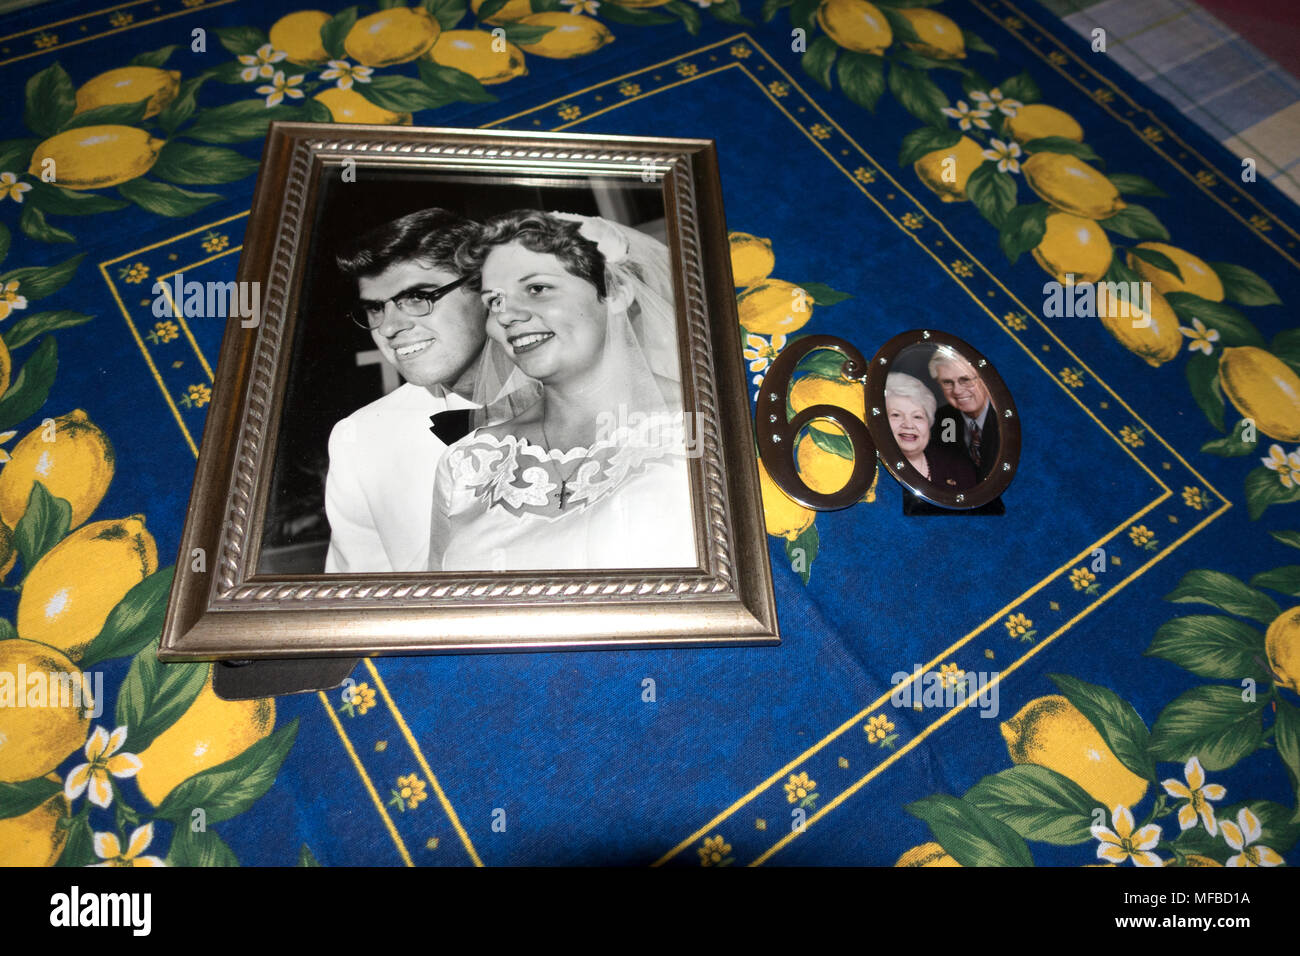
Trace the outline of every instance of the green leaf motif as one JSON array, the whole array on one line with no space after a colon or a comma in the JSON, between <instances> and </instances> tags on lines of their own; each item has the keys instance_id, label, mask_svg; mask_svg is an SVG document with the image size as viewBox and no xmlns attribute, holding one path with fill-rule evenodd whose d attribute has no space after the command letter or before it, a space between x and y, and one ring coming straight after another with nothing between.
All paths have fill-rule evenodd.
<instances>
[{"instance_id":1,"label":"green leaf motif","mask_svg":"<svg viewBox=\"0 0 1300 956\"><path fill-rule=\"evenodd\" d=\"M44 404L57 372L58 365L56 339L48 335L38 346L0 400L0 429L8 429L36 413Z\"/></svg>"},{"instance_id":2,"label":"green leaf motif","mask_svg":"<svg viewBox=\"0 0 1300 956\"><path fill-rule=\"evenodd\" d=\"M895 64L891 66L888 76L888 86L892 94L902 107L923 122L936 127L946 128L946 118L941 110L949 105L947 97L925 72Z\"/></svg>"},{"instance_id":3,"label":"green leaf motif","mask_svg":"<svg viewBox=\"0 0 1300 956\"><path fill-rule=\"evenodd\" d=\"M536 24L527 24L511 21L499 25L497 28L504 30L506 39L509 43L519 46L527 46L537 42L555 27Z\"/></svg>"},{"instance_id":4,"label":"green leaf motif","mask_svg":"<svg viewBox=\"0 0 1300 956\"><path fill-rule=\"evenodd\" d=\"M1132 705L1107 688L1089 683L1069 675L1049 674L1048 676L1068 700L1088 719L1120 762L1136 775L1151 781L1156 781L1156 767L1148 752L1150 736L1147 727Z\"/></svg>"},{"instance_id":5,"label":"green leaf motif","mask_svg":"<svg viewBox=\"0 0 1300 956\"><path fill-rule=\"evenodd\" d=\"M1265 800L1252 800L1223 808L1216 813L1217 819L1237 822L1241 809L1250 809L1259 821L1261 832L1256 844L1267 846L1281 854L1289 852L1300 836L1300 819L1296 819L1292 810L1280 804Z\"/></svg>"},{"instance_id":6,"label":"green leaf motif","mask_svg":"<svg viewBox=\"0 0 1300 956\"><path fill-rule=\"evenodd\" d=\"M174 574L174 565L152 573L131 588L111 611L99 633L86 648L81 657L80 665L84 670L104 660L134 655L159 638Z\"/></svg>"},{"instance_id":7,"label":"green leaf motif","mask_svg":"<svg viewBox=\"0 0 1300 956\"><path fill-rule=\"evenodd\" d=\"M1269 531L1270 535L1276 540L1285 545L1295 548L1300 549L1300 531L1294 531L1286 530L1284 531Z\"/></svg>"},{"instance_id":8,"label":"green leaf motif","mask_svg":"<svg viewBox=\"0 0 1300 956\"><path fill-rule=\"evenodd\" d=\"M474 76L454 68L440 65L430 60L422 60L419 64L420 77L428 85L438 91L444 91L448 101L459 101L480 103L495 102L498 98L486 90Z\"/></svg>"},{"instance_id":9,"label":"green leaf motif","mask_svg":"<svg viewBox=\"0 0 1300 956\"><path fill-rule=\"evenodd\" d=\"M11 234L9 228L0 222L0 263L7 257L11 243Z\"/></svg>"},{"instance_id":10,"label":"green leaf motif","mask_svg":"<svg viewBox=\"0 0 1300 956\"><path fill-rule=\"evenodd\" d=\"M52 797L62 791L62 784L56 780L48 780L42 776L35 779L19 783L10 783L0 782L0 819L5 819L22 816L35 809Z\"/></svg>"},{"instance_id":11,"label":"green leaf motif","mask_svg":"<svg viewBox=\"0 0 1300 956\"><path fill-rule=\"evenodd\" d=\"M1001 231L1007 216L1016 206L1017 187L1014 178L1008 173L999 171L994 160L985 160L969 176L966 186L967 197L989 223Z\"/></svg>"},{"instance_id":12,"label":"green leaf motif","mask_svg":"<svg viewBox=\"0 0 1300 956\"><path fill-rule=\"evenodd\" d=\"M1175 589L1165 596L1164 600L1180 603L1204 603L1230 614L1249 618L1268 626L1280 613L1280 609L1272 598L1229 574L1206 569L1194 569L1185 574Z\"/></svg>"},{"instance_id":13,"label":"green leaf motif","mask_svg":"<svg viewBox=\"0 0 1300 956\"><path fill-rule=\"evenodd\" d=\"M1259 573L1251 578L1250 585L1254 587L1266 587L1272 590L1292 596L1300 596L1300 565L1287 565Z\"/></svg>"},{"instance_id":14,"label":"green leaf motif","mask_svg":"<svg viewBox=\"0 0 1300 956\"><path fill-rule=\"evenodd\" d=\"M167 217L186 217L223 198L220 194L193 192L166 184L136 178L118 187L119 194L132 201L145 210Z\"/></svg>"},{"instance_id":15,"label":"green leaf motif","mask_svg":"<svg viewBox=\"0 0 1300 956\"><path fill-rule=\"evenodd\" d=\"M1265 348L1265 340L1253 323L1235 308L1226 304L1205 299L1192 293L1176 291L1167 293L1165 297L1180 319L1189 327L1193 326L1193 319L1200 319L1204 325L1217 330L1221 336L1216 347L1250 345Z\"/></svg>"},{"instance_id":16,"label":"green leaf motif","mask_svg":"<svg viewBox=\"0 0 1300 956\"><path fill-rule=\"evenodd\" d=\"M1175 262L1166 255L1158 250L1136 246L1129 250L1130 254L1165 272L1172 274L1181 281L1182 277L1181 271Z\"/></svg>"},{"instance_id":17,"label":"green leaf motif","mask_svg":"<svg viewBox=\"0 0 1300 956\"><path fill-rule=\"evenodd\" d=\"M1041 202L1017 206L1005 216L1000 234L1000 245L1009 262L1014 265L1019 256L1035 248L1044 239L1046 218L1052 210L1048 203Z\"/></svg>"},{"instance_id":18,"label":"green leaf motif","mask_svg":"<svg viewBox=\"0 0 1300 956\"><path fill-rule=\"evenodd\" d=\"M35 481L28 499L27 508L14 530L14 542L24 567L28 571L68 533L71 516L71 505L66 500L51 495L41 481Z\"/></svg>"},{"instance_id":19,"label":"green leaf motif","mask_svg":"<svg viewBox=\"0 0 1300 956\"><path fill-rule=\"evenodd\" d=\"M172 844L165 861L168 866L179 867L236 867L240 865L234 853L226 843L212 830L193 831L189 825L183 823L176 827Z\"/></svg>"},{"instance_id":20,"label":"green leaf motif","mask_svg":"<svg viewBox=\"0 0 1300 956\"><path fill-rule=\"evenodd\" d=\"M33 138L20 138L0 141L0 171L12 171L16 173L27 169L36 146L40 144L41 140Z\"/></svg>"},{"instance_id":21,"label":"green leaf motif","mask_svg":"<svg viewBox=\"0 0 1300 956\"><path fill-rule=\"evenodd\" d=\"M764 0L760 13L761 20L765 23L770 22L775 16L778 11L793 4L794 0Z\"/></svg>"},{"instance_id":22,"label":"green leaf motif","mask_svg":"<svg viewBox=\"0 0 1300 956\"><path fill-rule=\"evenodd\" d=\"M979 52L989 54L994 56L998 56L997 50L973 32L963 29L961 32L967 52Z\"/></svg>"},{"instance_id":23,"label":"green leaf motif","mask_svg":"<svg viewBox=\"0 0 1300 956\"><path fill-rule=\"evenodd\" d=\"M1170 620L1162 624L1144 655L1162 658L1202 677L1238 681L1248 677L1259 682L1267 682L1268 676L1259 662L1264 658L1264 638L1260 632L1236 619L1214 615L1193 615Z\"/></svg>"},{"instance_id":24,"label":"green leaf motif","mask_svg":"<svg viewBox=\"0 0 1300 956\"><path fill-rule=\"evenodd\" d=\"M12 324L4 334L3 338L6 346L12 351L38 336L62 328L74 327L90 321L93 316L71 311L55 311L30 314Z\"/></svg>"},{"instance_id":25,"label":"green leaf motif","mask_svg":"<svg viewBox=\"0 0 1300 956\"><path fill-rule=\"evenodd\" d=\"M822 35L816 38L801 57L801 66L805 72L827 90L831 89L831 70L839 48L829 36Z\"/></svg>"},{"instance_id":26,"label":"green leaf motif","mask_svg":"<svg viewBox=\"0 0 1300 956\"><path fill-rule=\"evenodd\" d=\"M161 68L179 46L173 44L151 51L139 54L131 59L130 65Z\"/></svg>"},{"instance_id":27,"label":"green leaf motif","mask_svg":"<svg viewBox=\"0 0 1300 956\"><path fill-rule=\"evenodd\" d=\"M358 6L350 6L336 14L320 28L320 36L323 47L331 59L343 59L346 55L343 44L345 38L355 24L358 17Z\"/></svg>"},{"instance_id":28,"label":"green leaf motif","mask_svg":"<svg viewBox=\"0 0 1300 956\"><path fill-rule=\"evenodd\" d=\"M1023 72L1004 81L998 87L1005 97L1027 104L1038 102L1042 98L1040 89L1027 72Z\"/></svg>"},{"instance_id":29,"label":"green leaf motif","mask_svg":"<svg viewBox=\"0 0 1300 956\"><path fill-rule=\"evenodd\" d=\"M414 78L399 76L382 76L370 83L356 86L364 97L372 103L390 111L401 113L413 113L421 110L439 108L453 99L439 93L426 83Z\"/></svg>"},{"instance_id":30,"label":"green leaf motif","mask_svg":"<svg viewBox=\"0 0 1300 956\"><path fill-rule=\"evenodd\" d=\"M79 816L74 818L67 840L56 864L57 867L84 867L95 862L97 857L94 851L93 834L87 818Z\"/></svg>"},{"instance_id":31,"label":"green leaf motif","mask_svg":"<svg viewBox=\"0 0 1300 956\"><path fill-rule=\"evenodd\" d=\"M1092 840L1090 829L1097 801L1070 779L1047 768L1031 764L1022 764L983 778L966 793L964 798L1009 826L1026 839L1058 845L1074 845Z\"/></svg>"},{"instance_id":32,"label":"green leaf motif","mask_svg":"<svg viewBox=\"0 0 1300 956\"><path fill-rule=\"evenodd\" d=\"M86 254L82 253L74 256L57 265L45 267L25 267L13 270L0 276L0 285L16 279L20 282L19 290L29 301L46 297L62 288L71 278Z\"/></svg>"},{"instance_id":33,"label":"green leaf motif","mask_svg":"<svg viewBox=\"0 0 1300 956\"><path fill-rule=\"evenodd\" d=\"M257 171L257 161L243 156L231 149L209 146L201 146L179 142L169 142L160 151L157 160L151 170L151 174L172 183L205 185L230 182L245 178Z\"/></svg>"},{"instance_id":34,"label":"green leaf motif","mask_svg":"<svg viewBox=\"0 0 1300 956\"><path fill-rule=\"evenodd\" d=\"M943 850L964 867L989 866L1033 866L1033 860L1024 838L1011 827L974 803L943 794L936 794L903 806L906 812L926 822Z\"/></svg>"},{"instance_id":35,"label":"green leaf motif","mask_svg":"<svg viewBox=\"0 0 1300 956\"><path fill-rule=\"evenodd\" d=\"M1208 264L1222 282L1226 298L1243 305L1252 306L1259 306L1282 303L1276 292L1268 282L1255 272L1245 267L1224 262L1212 262Z\"/></svg>"},{"instance_id":36,"label":"green leaf motif","mask_svg":"<svg viewBox=\"0 0 1300 956\"><path fill-rule=\"evenodd\" d=\"M640 9L626 8L610 3L603 4L600 13L600 18L607 21L638 26L650 26L672 24L679 22L678 17L658 12L652 9ZM487 7L486 3L479 11L480 20L484 17L483 10Z\"/></svg>"},{"instance_id":37,"label":"green leaf motif","mask_svg":"<svg viewBox=\"0 0 1300 956\"><path fill-rule=\"evenodd\" d=\"M442 30L449 30L454 28L464 16L468 8L464 0L423 0L424 7L438 22Z\"/></svg>"},{"instance_id":38,"label":"green leaf motif","mask_svg":"<svg viewBox=\"0 0 1300 956\"><path fill-rule=\"evenodd\" d=\"M31 131L44 138L53 135L69 121L75 111L75 89L66 71L57 62L28 78L25 89L24 122Z\"/></svg>"},{"instance_id":39,"label":"green leaf motif","mask_svg":"<svg viewBox=\"0 0 1300 956\"><path fill-rule=\"evenodd\" d=\"M69 189L38 180L31 183L32 188L25 200L46 213L56 215L89 215L115 211L128 207L130 203L94 193Z\"/></svg>"},{"instance_id":40,"label":"green leaf motif","mask_svg":"<svg viewBox=\"0 0 1300 956\"><path fill-rule=\"evenodd\" d=\"M196 109L196 99L198 90L209 77L208 75L201 75L181 82L176 97L167 105L157 117L157 121L164 131L170 134L193 115Z\"/></svg>"},{"instance_id":41,"label":"green leaf motif","mask_svg":"<svg viewBox=\"0 0 1300 956\"><path fill-rule=\"evenodd\" d=\"M1130 204L1110 217L1099 220L1099 224L1108 230L1127 237L1145 240L1151 239L1168 240L1171 236L1155 215L1148 208L1134 204Z\"/></svg>"},{"instance_id":42,"label":"green leaf motif","mask_svg":"<svg viewBox=\"0 0 1300 956\"><path fill-rule=\"evenodd\" d=\"M1030 153L1048 152L1069 155L1091 161L1100 161L1101 157L1089 145L1060 136L1048 136L1028 141L1023 145L1025 150Z\"/></svg>"},{"instance_id":43,"label":"green leaf motif","mask_svg":"<svg viewBox=\"0 0 1300 956\"><path fill-rule=\"evenodd\" d=\"M1243 419L1237 423L1231 435L1209 441L1201 447L1201 451L1221 457L1241 457L1259 453L1259 441L1245 441L1243 437L1249 425L1247 420Z\"/></svg>"},{"instance_id":44,"label":"green leaf motif","mask_svg":"<svg viewBox=\"0 0 1300 956\"><path fill-rule=\"evenodd\" d=\"M702 19L696 7L681 0L672 0L662 8L680 18L688 33L693 36L698 35L702 27Z\"/></svg>"},{"instance_id":45,"label":"green leaf motif","mask_svg":"<svg viewBox=\"0 0 1300 956\"><path fill-rule=\"evenodd\" d=\"M298 861L298 867L320 867L319 863L307 844L303 843L300 849Z\"/></svg>"},{"instance_id":46,"label":"green leaf motif","mask_svg":"<svg viewBox=\"0 0 1300 956\"><path fill-rule=\"evenodd\" d=\"M54 227L48 223L44 212L34 204L26 203L20 214L19 225L22 232L36 241L53 243L58 242L76 242L76 237L67 231Z\"/></svg>"},{"instance_id":47,"label":"green leaf motif","mask_svg":"<svg viewBox=\"0 0 1300 956\"><path fill-rule=\"evenodd\" d=\"M177 663L164 665L157 660L155 647L149 643L135 656L119 689L115 715L117 725L128 727L128 739L132 752L143 752L160 734L177 721L197 698L208 679L212 665L205 663Z\"/></svg>"},{"instance_id":48,"label":"green leaf motif","mask_svg":"<svg viewBox=\"0 0 1300 956\"><path fill-rule=\"evenodd\" d=\"M910 166L923 157L934 151L955 147L962 137L959 130L924 126L907 134L903 138L899 156L899 167ZM953 156L955 162L955 152Z\"/></svg>"},{"instance_id":49,"label":"green leaf motif","mask_svg":"<svg viewBox=\"0 0 1300 956\"><path fill-rule=\"evenodd\" d=\"M811 35L816 28L816 15L822 0L793 0L790 12L791 25L796 28L803 29L806 35Z\"/></svg>"},{"instance_id":50,"label":"green leaf motif","mask_svg":"<svg viewBox=\"0 0 1300 956\"><path fill-rule=\"evenodd\" d=\"M1256 750L1262 742L1262 721L1263 701L1244 701L1242 688L1215 685L1195 688L1180 695L1163 709L1152 731L1150 754L1158 760L1183 762L1196 755L1207 771L1226 770Z\"/></svg>"},{"instance_id":51,"label":"green leaf motif","mask_svg":"<svg viewBox=\"0 0 1300 956\"><path fill-rule=\"evenodd\" d=\"M1274 744L1290 778L1292 787L1297 796L1297 804L1300 805L1300 709L1279 697L1276 701L1277 710L1274 728Z\"/></svg>"},{"instance_id":52,"label":"green leaf motif","mask_svg":"<svg viewBox=\"0 0 1300 956\"><path fill-rule=\"evenodd\" d=\"M1249 518L1256 521L1270 505L1289 503L1300 501L1300 484L1288 488L1282 485L1276 471L1261 466L1248 473L1245 479L1245 493Z\"/></svg>"},{"instance_id":53,"label":"green leaf motif","mask_svg":"<svg viewBox=\"0 0 1300 956\"><path fill-rule=\"evenodd\" d=\"M506 6L509 0L485 0L479 7L476 12L476 16L480 22L487 20Z\"/></svg>"},{"instance_id":54,"label":"green leaf motif","mask_svg":"<svg viewBox=\"0 0 1300 956\"><path fill-rule=\"evenodd\" d=\"M851 294L836 290L823 283L817 282L805 282L798 285L812 300L815 305L823 307L832 306L852 298Z\"/></svg>"},{"instance_id":55,"label":"green leaf motif","mask_svg":"<svg viewBox=\"0 0 1300 956\"><path fill-rule=\"evenodd\" d=\"M799 575L805 586L809 583L812 565L817 555L819 548L819 534L814 521L794 539L787 539L785 543L786 558L790 561L792 570Z\"/></svg>"},{"instance_id":56,"label":"green leaf motif","mask_svg":"<svg viewBox=\"0 0 1300 956\"><path fill-rule=\"evenodd\" d=\"M1185 367L1185 374L1193 399L1212 425L1220 432L1225 431L1225 418L1224 399L1219 381L1217 357L1197 353L1190 356Z\"/></svg>"},{"instance_id":57,"label":"green leaf motif","mask_svg":"<svg viewBox=\"0 0 1300 956\"><path fill-rule=\"evenodd\" d=\"M740 26L754 27L753 21L744 16L738 0L722 0L722 2L713 4L708 8L710 13L718 20L722 22Z\"/></svg>"},{"instance_id":58,"label":"green leaf motif","mask_svg":"<svg viewBox=\"0 0 1300 956\"><path fill-rule=\"evenodd\" d=\"M921 39L909 19L896 10L883 5L878 8L888 21L895 43L922 43Z\"/></svg>"},{"instance_id":59,"label":"green leaf motif","mask_svg":"<svg viewBox=\"0 0 1300 956\"><path fill-rule=\"evenodd\" d=\"M1167 198L1167 194L1147 178L1136 174L1116 173L1107 177L1121 194L1150 196L1160 198Z\"/></svg>"},{"instance_id":60,"label":"green leaf motif","mask_svg":"<svg viewBox=\"0 0 1300 956\"><path fill-rule=\"evenodd\" d=\"M203 807L209 825L227 820L247 810L270 789L296 738L299 723L296 719L266 738L255 743L239 756L189 778L177 786L156 809L156 817L178 823L189 820L191 809Z\"/></svg>"},{"instance_id":61,"label":"green leaf motif","mask_svg":"<svg viewBox=\"0 0 1300 956\"><path fill-rule=\"evenodd\" d=\"M236 56L254 54L261 46L269 44L269 39L264 32L256 28L245 26L218 28L214 30L222 46L228 51Z\"/></svg>"},{"instance_id":62,"label":"green leaf motif","mask_svg":"<svg viewBox=\"0 0 1300 956\"><path fill-rule=\"evenodd\" d=\"M885 88L884 69L884 60L881 56L850 51L841 51L836 67L838 79L843 92L855 103L873 112ZM927 126L923 130L932 130L935 128Z\"/></svg>"},{"instance_id":63,"label":"green leaf motif","mask_svg":"<svg viewBox=\"0 0 1300 956\"><path fill-rule=\"evenodd\" d=\"M240 101L199 111L193 123L184 132L185 136L207 143L230 144L263 137L272 121L300 118L297 109L284 105L267 107L261 99Z\"/></svg>"},{"instance_id":64,"label":"green leaf motif","mask_svg":"<svg viewBox=\"0 0 1300 956\"><path fill-rule=\"evenodd\" d=\"M150 98L145 98L133 103L110 104L78 113L70 118L63 128L65 130L97 125L115 125L136 126L142 123Z\"/></svg>"}]
</instances>

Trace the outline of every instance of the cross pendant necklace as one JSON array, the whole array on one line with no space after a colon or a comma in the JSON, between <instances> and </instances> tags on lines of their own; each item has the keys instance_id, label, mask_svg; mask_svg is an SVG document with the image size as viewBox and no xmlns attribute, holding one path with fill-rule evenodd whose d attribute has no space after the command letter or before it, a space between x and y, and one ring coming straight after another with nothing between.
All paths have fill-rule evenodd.
<instances>
[{"instance_id":1,"label":"cross pendant necklace","mask_svg":"<svg viewBox=\"0 0 1300 956\"><path fill-rule=\"evenodd\" d=\"M564 510L568 493L567 488L568 481L572 479L583 462L580 459L567 476L562 471L559 462L555 462L556 470L560 478L560 486L558 506L558 510ZM552 446L547 435L544 420L538 423L548 455L552 450Z\"/></svg>"}]
</instances>

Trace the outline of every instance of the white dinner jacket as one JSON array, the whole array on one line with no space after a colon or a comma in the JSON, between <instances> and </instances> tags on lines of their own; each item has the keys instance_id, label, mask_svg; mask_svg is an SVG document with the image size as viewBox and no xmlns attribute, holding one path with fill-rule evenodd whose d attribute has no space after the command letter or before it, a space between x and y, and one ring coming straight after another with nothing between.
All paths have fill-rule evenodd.
<instances>
[{"instance_id":1,"label":"white dinner jacket","mask_svg":"<svg viewBox=\"0 0 1300 956\"><path fill-rule=\"evenodd\" d=\"M427 570L435 468L447 446L430 431L430 416L443 410L476 407L474 403L449 390L437 395L422 387L408 383L337 422L331 433L325 501L331 536L325 567L326 573L353 573Z\"/></svg>"}]
</instances>

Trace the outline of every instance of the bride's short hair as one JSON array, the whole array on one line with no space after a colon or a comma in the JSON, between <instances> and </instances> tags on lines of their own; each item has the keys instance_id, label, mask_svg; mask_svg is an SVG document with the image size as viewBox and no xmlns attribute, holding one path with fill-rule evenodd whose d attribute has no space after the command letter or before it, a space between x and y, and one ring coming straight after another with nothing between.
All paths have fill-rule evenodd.
<instances>
[{"instance_id":1,"label":"bride's short hair","mask_svg":"<svg viewBox=\"0 0 1300 956\"><path fill-rule=\"evenodd\" d=\"M530 251L555 255L570 273L592 284L596 289L599 299L603 301L607 296L605 258L593 241L580 234L580 222L558 218L538 210L516 210L491 218L479 232L462 243L456 253L457 270L470 277L469 284L475 291L481 291L481 269L490 251L497 246L518 242Z\"/></svg>"}]
</instances>

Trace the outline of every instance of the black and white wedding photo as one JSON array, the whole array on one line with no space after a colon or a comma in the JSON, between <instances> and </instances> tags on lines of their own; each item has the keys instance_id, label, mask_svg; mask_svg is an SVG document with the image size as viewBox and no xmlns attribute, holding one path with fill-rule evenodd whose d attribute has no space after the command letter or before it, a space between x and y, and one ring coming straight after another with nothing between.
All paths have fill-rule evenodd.
<instances>
[{"instance_id":1,"label":"black and white wedding photo","mask_svg":"<svg viewBox=\"0 0 1300 956\"><path fill-rule=\"evenodd\" d=\"M307 256L260 550L258 573L356 573L651 568L691 568L698 563L692 514L675 300L661 184L626 178L515 178L463 172L440 174L386 170L321 182Z\"/></svg>"}]
</instances>

